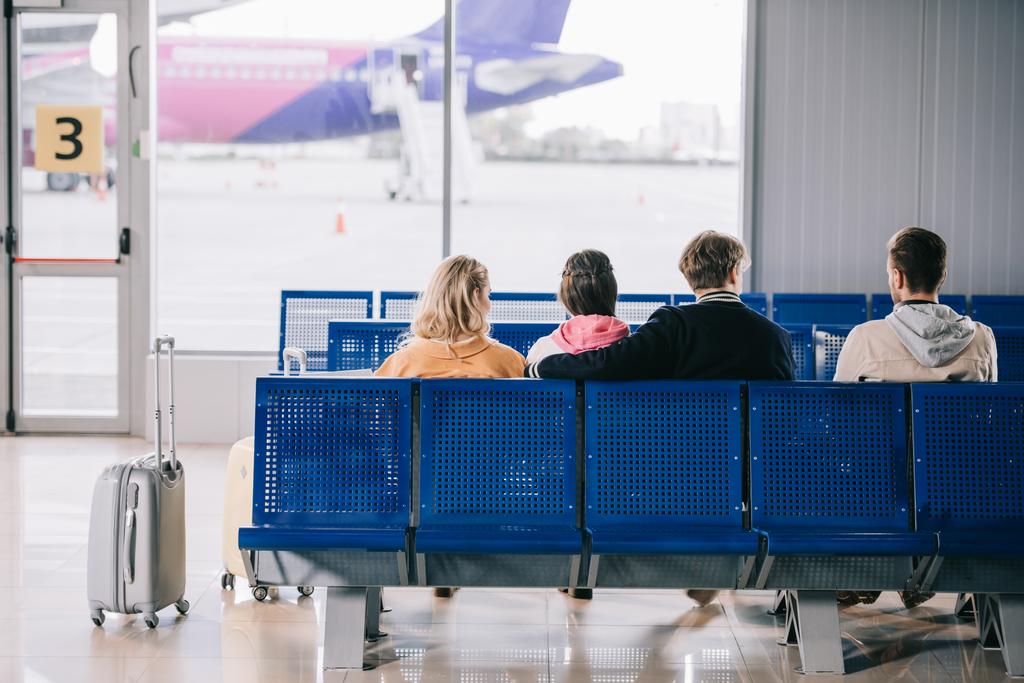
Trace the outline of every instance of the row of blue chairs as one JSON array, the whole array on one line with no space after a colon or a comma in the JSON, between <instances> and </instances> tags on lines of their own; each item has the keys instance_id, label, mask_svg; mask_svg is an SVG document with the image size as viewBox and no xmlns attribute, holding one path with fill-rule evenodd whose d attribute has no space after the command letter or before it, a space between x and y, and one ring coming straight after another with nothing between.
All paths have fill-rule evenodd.
<instances>
[{"instance_id":1,"label":"row of blue chairs","mask_svg":"<svg viewBox=\"0 0 1024 683\"><path fill-rule=\"evenodd\" d=\"M378 597L371 587L394 585L775 589L787 592L787 635L800 647L805 672L843 672L834 590L910 589L975 593L981 637L998 639L1011 674L1024 674L1024 392L1022 384L839 384L645 381L611 382L317 378L260 378L257 382L253 525L238 532L250 580L261 585L328 586L324 666L361 667L363 637L375 632Z\"/></svg>"},{"instance_id":2,"label":"row of blue chairs","mask_svg":"<svg viewBox=\"0 0 1024 683\"><path fill-rule=\"evenodd\" d=\"M369 320L357 321L333 321L328 323L327 350L308 354L308 368L312 370L340 371L379 367L385 358L395 351L401 338L408 330L408 322ZM797 325L785 325L790 334L795 366L795 380L830 380L834 377L837 360L846 338L853 326L831 325ZM1024 327L1011 328L995 328L998 349L999 381L1024 381ZM556 323L493 323L491 333L494 338L526 355L535 341L551 333L556 327ZM637 325L630 325L635 332Z\"/></svg>"},{"instance_id":3,"label":"row of blue chairs","mask_svg":"<svg viewBox=\"0 0 1024 683\"><path fill-rule=\"evenodd\" d=\"M284 290L281 296L279 342L278 354L286 347L298 347L308 352L312 370L326 370L328 321L374 319L374 293L370 291L306 291ZM792 330L806 326L805 333L810 336L810 325L856 325L868 319L868 296L861 294L780 294L771 297L771 318ZM505 322L557 322L565 318L566 313L553 294L492 292L492 319ZM973 296L974 316L993 326L1024 326L1024 297L988 296ZM642 324L659 306L692 303L695 299L692 294L624 294L619 297L617 315L629 323ZM379 319L406 321L411 320L416 292L385 292L380 293ZM765 293L747 293L741 297L750 307L765 316L769 316L769 299ZM889 295L877 294L872 297L872 318L882 318L892 309ZM941 300L964 314L968 310L966 297L959 295L942 295ZM813 379L815 375L808 373L800 378Z\"/></svg>"}]
</instances>

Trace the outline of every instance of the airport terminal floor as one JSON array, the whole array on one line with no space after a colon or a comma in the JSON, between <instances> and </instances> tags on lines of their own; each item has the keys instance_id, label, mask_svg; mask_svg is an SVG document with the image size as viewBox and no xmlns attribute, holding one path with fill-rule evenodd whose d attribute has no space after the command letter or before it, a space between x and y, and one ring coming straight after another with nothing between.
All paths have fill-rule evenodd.
<instances>
[{"instance_id":1,"label":"airport terminal floor","mask_svg":"<svg viewBox=\"0 0 1024 683\"><path fill-rule=\"evenodd\" d=\"M576 600L554 590L462 589L450 599L434 597L429 588L385 588L381 628L390 634L366 648L367 671L322 671L324 591L302 599L293 587L259 604L240 578L235 591L221 590L220 538L226 445L181 445L178 454L187 464L188 599L193 607L185 617L164 609L159 627L147 630L139 616L109 615L102 629L90 623L85 597L87 532L92 482L97 471L114 460L125 461L147 450L147 442L130 437L25 437L0 439L0 592L5 608L0 614L0 682L67 682L85 683L158 682L455 681L754 681L839 680L795 673L800 661L796 648L778 645L784 620L768 615L772 592L723 593L720 601L699 609L679 591L597 590L592 601ZM953 617L954 594L943 594L924 605L906 611L893 593L885 593L875 605L846 608L840 614L847 681L1007 681L1000 652L981 649L974 624Z\"/></svg>"}]
</instances>

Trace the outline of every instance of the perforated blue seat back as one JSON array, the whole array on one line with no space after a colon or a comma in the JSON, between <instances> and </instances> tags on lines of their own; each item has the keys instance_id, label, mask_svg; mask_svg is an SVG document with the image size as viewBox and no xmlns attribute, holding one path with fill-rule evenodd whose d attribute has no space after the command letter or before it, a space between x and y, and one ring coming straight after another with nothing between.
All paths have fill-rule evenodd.
<instances>
[{"instance_id":1,"label":"perforated blue seat back","mask_svg":"<svg viewBox=\"0 0 1024 683\"><path fill-rule=\"evenodd\" d=\"M419 292L407 291L382 291L380 297L379 318L388 320L411 321L414 315L415 306L419 296Z\"/></svg>"},{"instance_id":2,"label":"perforated blue seat back","mask_svg":"<svg viewBox=\"0 0 1024 683\"><path fill-rule=\"evenodd\" d=\"M972 318L991 326L1024 326L1024 296L974 295L972 299Z\"/></svg>"},{"instance_id":3,"label":"perforated blue seat back","mask_svg":"<svg viewBox=\"0 0 1024 683\"><path fill-rule=\"evenodd\" d=\"M854 327L853 325L814 325L815 377L820 380L830 381L834 378L837 362L841 351L847 337Z\"/></svg>"},{"instance_id":4,"label":"perforated blue seat back","mask_svg":"<svg viewBox=\"0 0 1024 683\"><path fill-rule=\"evenodd\" d=\"M805 324L787 324L782 326L789 333L791 341L791 347L794 363L794 380L815 380L815 362L813 325Z\"/></svg>"},{"instance_id":5,"label":"perforated blue seat back","mask_svg":"<svg viewBox=\"0 0 1024 683\"><path fill-rule=\"evenodd\" d=\"M492 323L491 336L498 341L516 350L526 357L533 344L541 338L549 335L558 327L558 323Z\"/></svg>"},{"instance_id":6,"label":"perforated blue seat back","mask_svg":"<svg viewBox=\"0 0 1024 683\"><path fill-rule=\"evenodd\" d=\"M304 525L315 527L362 527L407 526L409 518L412 397L412 379L272 377L257 379L256 390L254 490L253 524Z\"/></svg>"},{"instance_id":7,"label":"perforated blue seat back","mask_svg":"<svg viewBox=\"0 0 1024 683\"><path fill-rule=\"evenodd\" d=\"M998 381L1003 382L1024 382L1024 326L1019 327L994 327L993 332L995 336L997 349Z\"/></svg>"},{"instance_id":8,"label":"perforated blue seat back","mask_svg":"<svg viewBox=\"0 0 1024 683\"><path fill-rule=\"evenodd\" d=\"M516 322L559 322L568 318L565 308L558 302L555 293L534 293L492 292L490 296L491 308L489 319L493 321Z\"/></svg>"},{"instance_id":9,"label":"perforated blue seat back","mask_svg":"<svg viewBox=\"0 0 1024 683\"><path fill-rule=\"evenodd\" d=\"M575 383L567 380L424 380L421 385L421 525L575 525L576 467L576 422Z\"/></svg>"},{"instance_id":10,"label":"perforated blue seat back","mask_svg":"<svg viewBox=\"0 0 1024 683\"><path fill-rule=\"evenodd\" d=\"M752 382L749 386L750 447L753 526L765 529L784 529L874 531L908 531L910 520L904 384L795 384Z\"/></svg>"},{"instance_id":11,"label":"perforated blue seat back","mask_svg":"<svg viewBox=\"0 0 1024 683\"><path fill-rule=\"evenodd\" d=\"M762 315L768 318L768 309L767 294L762 292L740 293L740 298L748 307ZM677 294L672 296L673 304L678 305L696 303L696 296L693 294Z\"/></svg>"},{"instance_id":12,"label":"perforated blue seat back","mask_svg":"<svg viewBox=\"0 0 1024 683\"><path fill-rule=\"evenodd\" d=\"M848 324L855 325L866 321L868 312L867 305L867 296L863 294L807 294L781 293L773 295L772 302L773 320L781 325L787 325L792 323L809 324Z\"/></svg>"},{"instance_id":13,"label":"perforated blue seat back","mask_svg":"<svg viewBox=\"0 0 1024 683\"><path fill-rule=\"evenodd\" d=\"M702 382L658 381L607 382L591 381L585 387L586 421L585 438L586 524L595 531L612 525L687 524L706 526L727 526L738 531L742 526L742 415L739 382L712 381Z\"/></svg>"},{"instance_id":14,"label":"perforated blue seat back","mask_svg":"<svg viewBox=\"0 0 1024 683\"><path fill-rule=\"evenodd\" d=\"M893 309L893 303L890 293L877 293L872 295L871 299L872 313L871 318L875 320L884 319ZM952 294L940 294L939 298L939 302L948 306L961 315L967 315L967 297L964 295Z\"/></svg>"},{"instance_id":15,"label":"perforated blue seat back","mask_svg":"<svg viewBox=\"0 0 1024 683\"><path fill-rule=\"evenodd\" d=\"M762 292L752 292L748 293L742 293L740 296L741 300L750 308L763 316L768 317L768 307L767 294Z\"/></svg>"},{"instance_id":16,"label":"perforated blue seat back","mask_svg":"<svg viewBox=\"0 0 1024 683\"><path fill-rule=\"evenodd\" d=\"M297 347L307 352L307 369L311 371L327 370L328 322L332 320L372 318L373 295L372 291L334 291L284 290L281 294L280 326L278 356L278 369L283 370L281 353L285 347Z\"/></svg>"},{"instance_id":17,"label":"perforated blue seat back","mask_svg":"<svg viewBox=\"0 0 1024 683\"><path fill-rule=\"evenodd\" d=\"M660 307L672 304L672 295L668 294L619 294L615 310L616 317L628 323L645 323L654 312Z\"/></svg>"},{"instance_id":18,"label":"perforated blue seat back","mask_svg":"<svg viewBox=\"0 0 1024 683\"><path fill-rule=\"evenodd\" d=\"M912 384L914 471L918 529L931 531L1000 527L1024 529L1024 383Z\"/></svg>"},{"instance_id":19,"label":"perforated blue seat back","mask_svg":"<svg viewBox=\"0 0 1024 683\"><path fill-rule=\"evenodd\" d=\"M401 339L408 330L408 322L376 321L333 321L328 324L328 337L327 370L334 371L378 368L389 355L395 352Z\"/></svg>"}]
</instances>

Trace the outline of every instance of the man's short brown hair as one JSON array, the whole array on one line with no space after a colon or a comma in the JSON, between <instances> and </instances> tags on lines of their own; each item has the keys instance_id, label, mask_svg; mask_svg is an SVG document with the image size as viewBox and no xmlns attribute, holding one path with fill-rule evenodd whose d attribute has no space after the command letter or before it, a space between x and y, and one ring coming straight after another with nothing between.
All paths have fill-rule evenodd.
<instances>
[{"instance_id":1,"label":"man's short brown hair","mask_svg":"<svg viewBox=\"0 0 1024 683\"><path fill-rule=\"evenodd\" d=\"M745 246L738 238L716 231L708 230L696 235L684 248L679 263L679 268L693 290L701 290L722 288L726 285L730 272L738 265L744 268L750 264Z\"/></svg>"},{"instance_id":2,"label":"man's short brown hair","mask_svg":"<svg viewBox=\"0 0 1024 683\"><path fill-rule=\"evenodd\" d=\"M901 230L891 237L888 244L888 257L893 267L900 271L906 279L906 287L913 292L931 293L938 290L945 278L947 247L943 239L935 233L918 227L909 227Z\"/></svg>"}]
</instances>

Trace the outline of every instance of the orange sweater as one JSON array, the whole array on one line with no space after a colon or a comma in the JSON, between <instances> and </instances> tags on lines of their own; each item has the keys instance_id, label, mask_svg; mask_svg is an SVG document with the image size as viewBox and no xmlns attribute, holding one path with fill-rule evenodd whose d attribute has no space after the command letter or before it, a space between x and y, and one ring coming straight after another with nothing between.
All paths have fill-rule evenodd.
<instances>
[{"instance_id":1,"label":"orange sweater","mask_svg":"<svg viewBox=\"0 0 1024 683\"><path fill-rule=\"evenodd\" d=\"M473 339L449 345L445 343L418 338L414 339L387 358L374 374L378 376L434 378L463 378L468 377L491 378L519 378L523 376L525 358L515 350L490 338L478 337Z\"/></svg>"}]
</instances>

